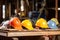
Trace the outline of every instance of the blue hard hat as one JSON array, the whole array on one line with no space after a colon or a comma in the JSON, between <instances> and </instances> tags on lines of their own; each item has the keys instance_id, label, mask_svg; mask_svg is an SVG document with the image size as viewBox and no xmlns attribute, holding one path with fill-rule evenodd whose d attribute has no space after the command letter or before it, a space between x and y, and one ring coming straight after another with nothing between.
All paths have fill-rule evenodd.
<instances>
[{"instance_id":1,"label":"blue hard hat","mask_svg":"<svg viewBox=\"0 0 60 40\"><path fill-rule=\"evenodd\" d=\"M57 29L59 27L57 27L55 22L51 20L49 20L48 23L49 28L53 29Z\"/></svg>"}]
</instances>

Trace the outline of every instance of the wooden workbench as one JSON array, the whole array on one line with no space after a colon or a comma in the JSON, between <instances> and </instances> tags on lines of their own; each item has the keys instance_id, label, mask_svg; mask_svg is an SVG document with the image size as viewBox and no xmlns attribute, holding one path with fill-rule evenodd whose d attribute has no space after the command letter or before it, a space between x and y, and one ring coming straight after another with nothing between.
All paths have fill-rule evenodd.
<instances>
[{"instance_id":1,"label":"wooden workbench","mask_svg":"<svg viewBox=\"0 0 60 40\"><path fill-rule=\"evenodd\" d=\"M45 36L45 35L60 35L60 29L40 29L40 30L27 31L26 29L25 31L9 30L9 29L8 30L0 30L0 34L1 36L5 36L5 37L13 37L14 40L16 39L16 37L20 37L20 36ZM49 37L46 37L46 39L45 40L49 40ZM15 37L15 38L14 38Z\"/></svg>"}]
</instances>

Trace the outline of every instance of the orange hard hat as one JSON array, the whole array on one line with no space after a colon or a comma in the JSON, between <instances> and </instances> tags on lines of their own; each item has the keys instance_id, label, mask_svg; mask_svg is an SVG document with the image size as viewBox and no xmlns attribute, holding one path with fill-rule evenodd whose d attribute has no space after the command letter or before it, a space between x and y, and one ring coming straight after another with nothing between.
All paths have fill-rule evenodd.
<instances>
[{"instance_id":1,"label":"orange hard hat","mask_svg":"<svg viewBox=\"0 0 60 40\"><path fill-rule=\"evenodd\" d=\"M35 25L36 26L40 27L41 28L48 28L48 25L46 20L42 18L38 19Z\"/></svg>"},{"instance_id":2,"label":"orange hard hat","mask_svg":"<svg viewBox=\"0 0 60 40\"><path fill-rule=\"evenodd\" d=\"M33 30L32 24L30 20L28 19L22 21L22 26L23 26L29 30Z\"/></svg>"},{"instance_id":3,"label":"orange hard hat","mask_svg":"<svg viewBox=\"0 0 60 40\"><path fill-rule=\"evenodd\" d=\"M21 23L21 21L16 17L14 17L12 18L10 23L12 27L18 30L22 30L23 29Z\"/></svg>"}]
</instances>

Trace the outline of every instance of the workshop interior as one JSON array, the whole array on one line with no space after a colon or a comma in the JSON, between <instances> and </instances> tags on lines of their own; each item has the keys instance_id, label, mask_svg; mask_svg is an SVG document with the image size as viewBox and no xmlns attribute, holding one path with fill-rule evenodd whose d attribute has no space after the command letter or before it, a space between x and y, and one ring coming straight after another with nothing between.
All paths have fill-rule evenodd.
<instances>
[{"instance_id":1,"label":"workshop interior","mask_svg":"<svg viewBox=\"0 0 60 40\"><path fill-rule=\"evenodd\" d=\"M60 40L60 35L59 37L60 33L60 0L0 0L0 40Z\"/></svg>"}]
</instances>

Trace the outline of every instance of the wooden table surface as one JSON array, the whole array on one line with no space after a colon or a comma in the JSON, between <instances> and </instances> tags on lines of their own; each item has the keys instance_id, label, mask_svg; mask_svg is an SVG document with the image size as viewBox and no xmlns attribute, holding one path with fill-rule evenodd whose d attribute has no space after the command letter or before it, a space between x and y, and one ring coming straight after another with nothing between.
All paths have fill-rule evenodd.
<instances>
[{"instance_id":1,"label":"wooden table surface","mask_svg":"<svg viewBox=\"0 0 60 40\"><path fill-rule=\"evenodd\" d=\"M9 30L0 30L0 34L1 36L12 37L17 36L15 37L20 36L34 36L47 35L60 35L60 29L52 29L40 30L42 29L38 30L28 31L23 31L11 30L7 29Z\"/></svg>"}]
</instances>

